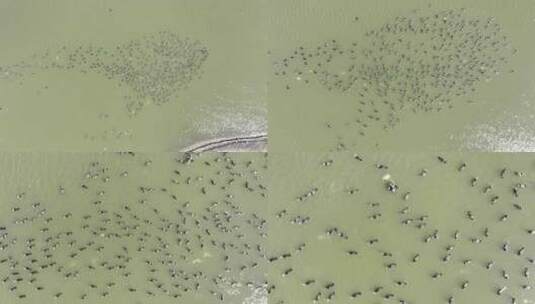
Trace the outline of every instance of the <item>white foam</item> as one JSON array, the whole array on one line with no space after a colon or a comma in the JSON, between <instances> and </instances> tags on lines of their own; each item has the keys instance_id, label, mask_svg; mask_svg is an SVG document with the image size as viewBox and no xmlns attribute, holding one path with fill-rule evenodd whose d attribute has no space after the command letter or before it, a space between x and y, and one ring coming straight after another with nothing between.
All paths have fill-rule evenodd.
<instances>
[{"instance_id":1,"label":"white foam","mask_svg":"<svg viewBox=\"0 0 535 304\"><path fill-rule=\"evenodd\" d=\"M474 125L467 127L465 132L457 139L461 141L464 148L469 150L501 152L535 152L535 128L533 125L535 121L532 114L527 118L523 118L518 115L514 115L508 114L503 119L488 123Z\"/></svg>"},{"instance_id":2,"label":"white foam","mask_svg":"<svg viewBox=\"0 0 535 304\"><path fill-rule=\"evenodd\" d=\"M268 295L267 289L265 286L261 287L253 288L251 296L247 297L242 303L243 304L267 304L268 302Z\"/></svg>"},{"instance_id":3,"label":"white foam","mask_svg":"<svg viewBox=\"0 0 535 304\"><path fill-rule=\"evenodd\" d=\"M235 136L253 134L260 134L267 133L267 109L262 105L240 105L234 104L229 106L228 104L226 105L203 107L200 109L203 119L195 122L192 131L206 138L225 136L231 135Z\"/></svg>"}]
</instances>

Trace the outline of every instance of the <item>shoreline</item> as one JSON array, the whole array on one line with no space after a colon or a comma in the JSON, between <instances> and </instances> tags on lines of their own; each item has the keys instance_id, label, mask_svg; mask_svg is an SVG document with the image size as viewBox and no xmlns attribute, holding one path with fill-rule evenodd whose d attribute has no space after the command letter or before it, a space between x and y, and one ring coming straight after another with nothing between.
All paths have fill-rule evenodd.
<instances>
[{"instance_id":1,"label":"shoreline","mask_svg":"<svg viewBox=\"0 0 535 304\"><path fill-rule=\"evenodd\" d=\"M181 152L190 153L196 153L209 151L230 152L265 152L267 148L267 143L268 137L267 133L260 133L258 134L217 138L200 142L181 149ZM221 149L223 148L230 148L228 149Z\"/></svg>"}]
</instances>

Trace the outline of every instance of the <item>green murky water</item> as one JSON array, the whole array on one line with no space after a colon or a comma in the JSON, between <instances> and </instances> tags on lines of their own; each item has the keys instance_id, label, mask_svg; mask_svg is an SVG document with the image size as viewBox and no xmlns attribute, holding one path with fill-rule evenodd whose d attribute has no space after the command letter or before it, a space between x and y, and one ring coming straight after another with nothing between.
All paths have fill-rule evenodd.
<instances>
[{"instance_id":1,"label":"green murky water","mask_svg":"<svg viewBox=\"0 0 535 304\"><path fill-rule=\"evenodd\" d=\"M535 4L531 1L383 1L217 1L100 1L91 3L0 1L0 103L0 303L224 303L231 304L370 303L534 303L535 250L532 197L535 193L535 156L527 153L474 153L535 150L533 55L532 29L535 25ZM261 150L266 140L268 118L270 144L268 153L177 153L181 150L201 150L232 142L232 149Z\"/></svg>"},{"instance_id":2,"label":"green murky water","mask_svg":"<svg viewBox=\"0 0 535 304\"><path fill-rule=\"evenodd\" d=\"M274 69L269 85L271 151L323 151L348 148L373 151L452 151L465 150L488 151L532 151L534 126L532 120L533 83L530 79L534 64L533 57L534 44L529 37L535 25L535 7L532 1L517 1L513 3L498 1L413 1L395 2L387 1L276 1L270 3L269 32L270 59Z\"/></svg>"},{"instance_id":3,"label":"green murky water","mask_svg":"<svg viewBox=\"0 0 535 304\"><path fill-rule=\"evenodd\" d=\"M266 206L264 178L266 159L263 154L224 155L220 154L207 154L197 160L189 160L181 154L136 155L128 154L15 154L3 153L1 161L3 170L1 195L0 272L2 279L0 297L4 303L174 303L178 301L192 303L244 303L263 296L259 289L263 286L265 261L259 257L264 249L260 240L265 228L259 215Z\"/></svg>"},{"instance_id":4,"label":"green murky water","mask_svg":"<svg viewBox=\"0 0 535 304\"><path fill-rule=\"evenodd\" d=\"M532 223L533 209L531 198L535 190L532 177L535 167L532 155L484 154L442 155L442 160L427 154L388 154L382 153L371 155L346 153L330 154L298 153L270 155L270 199L272 211L269 228L268 247L272 249L268 280L274 287L270 295L270 303L471 303L532 303L533 240Z\"/></svg>"},{"instance_id":5,"label":"green murky water","mask_svg":"<svg viewBox=\"0 0 535 304\"><path fill-rule=\"evenodd\" d=\"M61 2L36 4L23 1L1 1L2 27L0 37L7 47L0 52L1 146L5 150L78 151L173 151L214 138L266 133L268 110L273 134L272 150L324 151L357 147L362 150L417 151L423 150L532 151L534 134L532 101L535 95L531 78L534 46L529 36L535 23L535 7L531 1L517 1L513 4L496 1L412 1L392 4L386 1L236 1L221 4L216 1L157 1L150 4L110 2L76 4Z\"/></svg>"},{"instance_id":6,"label":"green murky water","mask_svg":"<svg viewBox=\"0 0 535 304\"><path fill-rule=\"evenodd\" d=\"M532 285L534 228L532 223L535 161L531 154L420 154L286 153L206 154L191 157L186 154L132 154L4 153L1 160L2 174L0 245L1 298L8 303L36 303L37 299L60 303L176 303L351 303L470 303L474 301L490 303L532 303Z\"/></svg>"},{"instance_id":7,"label":"green murky water","mask_svg":"<svg viewBox=\"0 0 535 304\"><path fill-rule=\"evenodd\" d=\"M267 61L258 60L265 57L265 38L262 17L263 1L234 1L223 4L218 1L154 1L149 3L116 1L77 3L62 1L35 3L31 1L0 1L0 37L3 47L0 53L0 147L4 150L75 151L175 151L197 142L214 138L266 132L265 83L268 75Z\"/></svg>"}]
</instances>

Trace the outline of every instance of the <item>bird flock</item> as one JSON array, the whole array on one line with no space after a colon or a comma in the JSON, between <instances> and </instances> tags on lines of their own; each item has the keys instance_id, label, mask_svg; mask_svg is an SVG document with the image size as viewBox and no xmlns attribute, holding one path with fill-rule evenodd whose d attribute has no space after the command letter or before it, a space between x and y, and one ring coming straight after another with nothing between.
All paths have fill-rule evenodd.
<instances>
[{"instance_id":1,"label":"bird flock","mask_svg":"<svg viewBox=\"0 0 535 304\"><path fill-rule=\"evenodd\" d=\"M111 47L107 47L88 44L77 46L66 45L32 55L30 59L14 64L0 66L0 77L19 80L32 75L40 71L66 71L73 70L84 74L94 73L129 89L124 98L128 112L133 115L137 113L147 104L154 104L159 105L172 101L195 80L202 76L202 68L209 55L208 49L201 42L182 37L174 32L166 31L161 31L156 33L146 34L142 36Z\"/></svg>"},{"instance_id":2,"label":"bird flock","mask_svg":"<svg viewBox=\"0 0 535 304\"><path fill-rule=\"evenodd\" d=\"M211 154L198 158L190 154L165 157L120 153L111 158L97 157L70 184L46 185L56 194L46 199L38 193L23 192L14 194L2 207L10 211L2 216L0 227L0 284L10 294L9 303L41 300L45 303L99 303L125 301L129 303L237 303L248 297L257 297L263 285L263 245L260 241L265 233L265 220L255 211L265 204L267 190L263 180L266 158L262 153L244 157L221 154Z\"/></svg>"},{"instance_id":3,"label":"bird flock","mask_svg":"<svg viewBox=\"0 0 535 304\"><path fill-rule=\"evenodd\" d=\"M70 182L60 185L49 183L41 188L54 195L25 192L14 193L2 206L3 213L0 223L0 267L2 294L12 303L31 303L37 299L57 303L102 303L127 299L132 303L408 303L469 303L475 298L488 303L524 303L532 297L535 227L531 220L533 209L529 200L535 191L532 176L535 163L527 157L515 161L515 157L442 155L370 155L346 153L306 154L226 153L207 152L202 154L186 153L161 156L120 152L108 158L97 156Z\"/></svg>"},{"instance_id":4,"label":"bird flock","mask_svg":"<svg viewBox=\"0 0 535 304\"><path fill-rule=\"evenodd\" d=\"M342 125L344 133L337 135L351 139L360 139L372 130L390 130L401 123L405 113L441 112L466 103L467 99L481 84L512 70L506 70L507 65L516 50L505 32L495 18L476 15L469 10L461 8L441 10L433 12L419 10L395 17L379 26L366 30L362 37L357 37L352 41L327 40L316 44L306 43L297 47L288 54L273 62L274 75L286 90L292 90L319 86L336 94L344 94L354 98L352 121L327 121L326 126ZM329 100L332 106L336 107L335 102Z\"/></svg>"},{"instance_id":5,"label":"bird flock","mask_svg":"<svg viewBox=\"0 0 535 304\"><path fill-rule=\"evenodd\" d=\"M25 153L0 155L18 164L15 170L6 167L0 177L8 181L0 192L0 303L122 303L267 304L384 303L410 304L429 303L532 303L534 298L535 246L534 198L535 190L535 160L530 155L449 153L423 154L354 153L350 144L377 130L393 130L408 114L446 111L460 105L484 83L512 70L506 67L516 51L498 21L463 8L432 11L417 10L392 18L351 41L331 39L314 44L303 44L273 63L273 72L286 91L317 87L355 99L351 121L327 121L328 129L341 124L334 153L229 153L208 151L226 145L267 139L265 134L224 139L193 146L188 152L155 154L131 152L93 154L81 153L67 161L46 166L49 153L40 154L47 169L32 174L35 165ZM0 67L0 77L20 81L40 71L74 71L97 74L130 90L125 96L127 112L135 116L147 103L161 105L172 101L196 79L200 77L210 52L203 43L166 31L146 35L109 48L92 45L66 46L36 54L26 61Z\"/></svg>"},{"instance_id":6,"label":"bird flock","mask_svg":"<svg viewBox=\"0 0 535 304\"><path fill-rule=\"evenodd\" d=\"M487 303L529 303L533 297L534 246L535 228L531 218L534 209L530 200L535 190L532 176L535 162L528 158L521 161L510 156L504 159L498 156L420 155L369 155L345 153L333 153L308 156L275 157L270 170L276 171L279 180L270 185L270 191L278 197L270 202L275 209L269 223L270 265L268 278L271 303L471 303L475 301Z\"/></svg>"}]
</instances>

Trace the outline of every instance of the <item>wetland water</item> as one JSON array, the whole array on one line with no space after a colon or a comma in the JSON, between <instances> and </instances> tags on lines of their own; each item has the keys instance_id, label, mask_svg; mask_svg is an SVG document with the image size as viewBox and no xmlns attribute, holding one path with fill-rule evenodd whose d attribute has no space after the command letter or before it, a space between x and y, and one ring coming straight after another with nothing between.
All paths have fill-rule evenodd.
<instances>
[{"instance_id":1,"label":"wetland water","mask_svg":"<svg viewBox=\"0 0 535 304\"><path fill-rule=\"evenodd\" d=\"M455 154L349 153L207 153L201 155L184 153L137 154L133 153L3 153L0 164L3 168L0 213L0 300L9 303L176 303L435 303L533 303L532 275L535 265L532 197L535 193L535 156L528 154L459 153Z\"/></svg>"},{"instance_id":2,"label":"wetland water","mask_svg":"<svg viewBox=\"0 0 535 304\"><path fill-rule=\"evenodd\" d=\"M535 303L533 276L535 269L535 154L487 152L535 151L534 90L535 45L531 37L535 23L534 1L468 1L305 0L93 1L89 2L0 0L0 93L0 303L120 303L265 304L384 303L415 304L426 303Z\"/></svg>"},{"instance_id":3,"label":"wetland water","mask_svg":"<svg viewBox=\"0 0 535 304\"><path fill-rule=\"evenodd\" d=\"M532 227L535 158L530 154L428 154L341 153L323 154L309 152L293 154L270 154L270 207L273 211L268 218L267 247L275 251L271 253L268 280L273 286L269 303L533 303L532 277L534 241Z\"/></svg>"},{"instance_id":4,"label":"wetland water","mask_svg":"<svg viewBox=\"0 0 535 304\"><path fill-rule=\"evenodd\" d=\"M117 1L76 4L64 1L38 3L5 0L0 2L1 23L0 37L6 46L0 50L0 146L3 150L76 151L183 151L203 143L267 133L269 119L274 139L271 143L273 151L323 151L353 149L372 151L534 151L533 100L535 96L532 79L535 47L530 38L535 22L535 4L531 1L516 1L512 4L501 1L431 1L413 0L396 3L389 1L302 1L253 1L235 0L223 4L216 1L156 1L146 5L138 1L127 4Z\"/></svg>"},{"instance_id":5,"label":"wetland water","mask_svg":"<svg viewBox=\"0 0 535 304\"><path fill-rule=\"evenodd\" d=\"M0 37L3 46L0 51L0 146L3 150L44 151L121 151L130 150L156 152L163 151L177 151L200 142L267 132L265 97L265 84L268 73L266 55L265 36L257 34L263 32L263 1L233 1L223 4L218 1L160 1L150 2L99 1L83 3L68 1L47 1L43 2L2 0L0 4Z\"/></svg>"},{"instance_id":6,"label":"wetland water","mask_svg":"<svg viewBox=\"0 0 535 304\"><path fill-rule=\"evenodd\" d=\"M0 178L4 186L0 192L0 273L1 279L0 302L6 303L265 303L264 278L266 261L262 256L264 249L261 239L266 232L262 216L267 205L267 195L264 180L267 159L265 153L227 154L208 153L199 158L186 154L157 154L111 153L103 154L69 153L3 153L0 162L3 172Z\"/></svg>"},{"instance_id":7,"label":"wetland water","mask_svg":"<svg viewBox=\"0 0 535 304\"><path fill-rule=\"evenodd\" d=\"M270 109L271 151L322 151L352 149L375 151L533 151L533 79L535 45L530 37L535 24L535 4L531 1L517 1L513 3L494 1L321 1L270 1L269 41L272 70L268 91Z\"/></svg>"}]
</instances>

